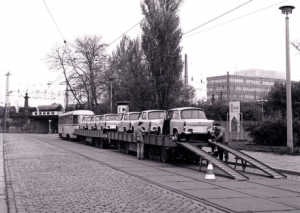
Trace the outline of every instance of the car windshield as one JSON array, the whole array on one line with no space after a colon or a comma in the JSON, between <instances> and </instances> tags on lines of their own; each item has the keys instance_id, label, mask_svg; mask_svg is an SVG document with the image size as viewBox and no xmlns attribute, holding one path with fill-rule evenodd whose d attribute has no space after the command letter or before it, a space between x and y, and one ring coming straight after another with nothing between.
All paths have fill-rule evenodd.
<instances>
[{"instance_id":1,"label":"car windshield","mask_svg":"<svg viewBox=\"0 0 300 213\"><path fill-rule=\"evenodd\" d=\"M96 116L98 117L95 117L95 121L100 121L101 117L100 116Z\"/></svg>"},{"instance_id":2,"label":"car windshield","mask_svg":"<svg viewBox=\"0 0 300 213\"><path fill-rule=\"evenodd\" d=\"M108 115L106 116L105 117L106 122L107 121L114 120L118 120L118 117L120 116L116 115Z\"/></svg>"},{"instance_id":3,"label":"car windshield","mask_svg":"<svg viewBox=\"0 0 300 213\"><path fill-rule=\"evenodd\" d=\"M163 119L164 117L164 112L162 111L158 111L154 112L150 112L149 114L148 117L149 120L154 119Z\"/></svg>"},{"instance_id":4,"label":"car windshield","mask_svg":"<svg viewBox=\"0 0 300 213\"><path fill-rule=\"evenodd\" d=\"M183 110L181 113L181 118L184 119L206 119L206 117L203 111L202 110L194 109L191 109L187 110Z\"/></svg>"},{"instance_id":5,"label":"car windshield","mask_svg":"<svg viewBox=\"0 0 300 213\"><path fill-rule=\"evenodd\" d=\"M137 120L139 116L139 113L134 113L136 114L130 114L129 116L129 120Z\"/></svg>"}]
</instances>

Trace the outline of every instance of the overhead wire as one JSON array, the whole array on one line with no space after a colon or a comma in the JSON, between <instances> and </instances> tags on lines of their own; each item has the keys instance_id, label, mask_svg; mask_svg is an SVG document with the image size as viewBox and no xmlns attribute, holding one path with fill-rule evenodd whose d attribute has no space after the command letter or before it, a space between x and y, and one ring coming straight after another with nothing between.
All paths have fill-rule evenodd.
<instances>
[{"instance_id":1,"label":"overhead wire","mask_svg":"<svg viewBox=\"0 0 300 213\"><path fill-rule=\"evenodd\" d=\"M115 42L126 34L134 28L144 20L144 17L142 20L135 24L135 25L125 32L110 43L107 45L107 47L114 43Z\"/></svg>"},{"instance_id":2,"label":"overhead wire","mask_svg":"<svg viewBox=\"0 0 300 213\"><path fill-rule=\"evenodd\" d=\"M58 26L52 14L45 1L46 0L43 0L44 3L53 21L56 27L62 38L64 42L65 44L66 42L66 41L63 36L61 31Z\"/></svg>"},{"instance_id":3,"label":"overhead wire","mask_svg":"<svg viewBox=\"0 0 300 213\"><path fill-rule=\"evenodd\" d=\"M231 20L220 24L204 30L200 31L190 35L188 35L184 37L183 38L183 39L186 38L190 37L194 35L196 35L203 32L207 31L226 24L240 19L256 13L260 12L269 8L275 6L284 2L289 1L287 0L283 1L282 1L272 5L266 7L253 12L247 14Z\"/></svg>"},{"instance_id":4,"label":"overhead wire","mask_svg":"<svg viewBox=\"0 0 300 213\"><path fill-rule=\"evenodd\" d=\"M252 1L254 0L251 0L238 6L224 13L219 16L218 16L207 22L196 27L192 29L187 32L183 33L183 35L187 34L207 24L227 14L247 4L251 2Z\"/></svg>"}]
</instances>

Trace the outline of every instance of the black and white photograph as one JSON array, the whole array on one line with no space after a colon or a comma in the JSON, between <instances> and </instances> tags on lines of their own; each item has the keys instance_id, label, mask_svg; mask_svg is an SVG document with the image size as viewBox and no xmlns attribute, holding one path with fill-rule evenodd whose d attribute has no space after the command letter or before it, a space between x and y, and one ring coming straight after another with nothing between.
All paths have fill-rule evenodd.
<instances>
[{"instance_id":1,"label":"black and white photograph","mask_svg":"<svg viewBox=\"0 0 300 213\"><path fill-rule=\"evenodd\" d=\"M0 213L242 213L246 212L263 213L300 213L300 0L75 0L1 0L0 6Z\"/></svg>"}]
</instances>

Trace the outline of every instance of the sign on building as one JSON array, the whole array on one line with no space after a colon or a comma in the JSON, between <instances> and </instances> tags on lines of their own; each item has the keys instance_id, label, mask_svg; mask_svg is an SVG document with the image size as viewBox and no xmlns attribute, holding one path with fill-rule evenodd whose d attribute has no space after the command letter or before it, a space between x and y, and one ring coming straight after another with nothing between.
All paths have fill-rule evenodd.
<instances>
[{"instance_id":1,"label":"sign on building","mask_svg":"<svg viewBox=\"0 0 300 213\"><path fill-rule=\"evenodd\" d=\"M32 112L32 116L52 116L57 115L57 116L63 113L60 111L38 111L36 112Z\"/></svg>"},{"instance_id":2,"label":"sign on building","mask_svg":"<svg viewBox=\"0 0 300 213\"><path fill-rule=\"evenodd\" d=\"M229 131L232 132L240 132L240 102L238 101L234 102L229 102Z\"/></svg>"}]
</instances>

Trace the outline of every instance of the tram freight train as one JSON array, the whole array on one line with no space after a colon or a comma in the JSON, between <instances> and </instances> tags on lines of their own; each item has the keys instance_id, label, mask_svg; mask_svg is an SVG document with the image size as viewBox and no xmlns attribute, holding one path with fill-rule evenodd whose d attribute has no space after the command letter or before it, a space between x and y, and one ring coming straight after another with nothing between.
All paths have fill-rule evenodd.
<instances>
[{"instance_id":1,"label":"tram freight train","mask_svg":"<svg viewBox=\"0 0 300 213\"><path fill-rule=\"evenodd\" d=\"M136 151L136 142L132 132L138 127L138 122L143 121L142 128L148 132L144 137L146 154L150 159L157 155L161 157L163 161L168 161L171 155L181 156L184 155L184 151L178 151L178 142L186 142L197 139L198 141L197 145L207 141L214 136L213 125L214 121L207 119L205 113L201 108L191 107L181 107L168 110L147 110L140 112L129 112L121 114L113 114L95 115L92 111L86 110L78 110L61 114L59 117L59 137L67 140L76 139L84 143L90 143L102 148L108 145L114 145L118 147L119 151L123 151L127 153L130 151Z\"/></svg>"}]
</instances>

